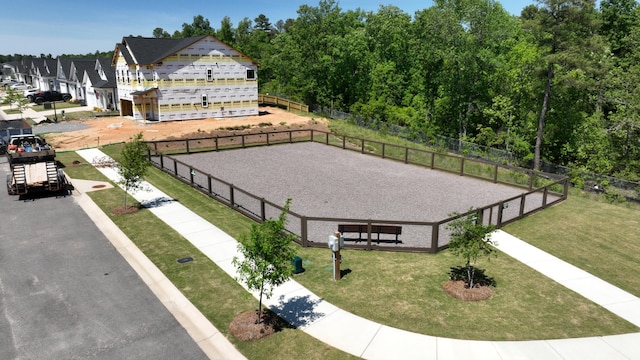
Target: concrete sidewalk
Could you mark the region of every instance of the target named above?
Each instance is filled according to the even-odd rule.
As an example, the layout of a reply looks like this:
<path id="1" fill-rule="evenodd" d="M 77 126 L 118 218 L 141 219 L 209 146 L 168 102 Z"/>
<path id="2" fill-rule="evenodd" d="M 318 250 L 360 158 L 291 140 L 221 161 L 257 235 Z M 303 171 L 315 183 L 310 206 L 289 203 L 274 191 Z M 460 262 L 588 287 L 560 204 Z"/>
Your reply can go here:
<path id="1" fill-rule="evenodd" d="M 533 341 L 472 341 L 443 338 L 413 333 L 383 325 L 351 314 L 325 301 L 291 279 L 275 290 L 271 299 L 264 302 L 282 317 L 308 334 L 336 348 L 359 357 L 370 359 L 436 359 L 443 360 L 466 359 L 567 359 L 571 360 L 598 359 L 640 359 L 640 333 L 588 338 Z M 639 299 L 529 245 L 502 231 L 496 231 L 495 236 L 501 250 L 566 286 L 580 293 L 638 326 L 640 304 Z M 131 194 L 140 202 L 149 206 L 149 210 L 182 235 L 232 277 L 236 278 L 236 271 L 231 262 L 234 256 L 239 256 L 236 240 L 152 186 L 147 184 L 148 191 L 139 191 Z M 79 155 L 89 162 L 104 157 L 104 153 L 97 149 L 78 150 Z M 97 168 L 110 179 L 117 180 L 118 175 L 114 168 Z"/>

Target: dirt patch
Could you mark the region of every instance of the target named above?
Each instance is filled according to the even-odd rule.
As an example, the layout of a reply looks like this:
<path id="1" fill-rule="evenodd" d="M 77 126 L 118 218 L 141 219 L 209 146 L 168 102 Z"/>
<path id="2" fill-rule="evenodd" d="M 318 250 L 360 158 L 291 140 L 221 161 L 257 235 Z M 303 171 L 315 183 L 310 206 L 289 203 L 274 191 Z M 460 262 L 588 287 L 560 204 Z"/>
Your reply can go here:
<path id="1" fill-rule="evenodd" d="M 443 284 L 444 290 L 451 296 L 457 299 L 465 301 L 479 301 L 486 300 L 492 298 L 493 292 L 491 288 L 487 286 L 476 287 L 472 288 L 465 288 L 465 281 L 449 281 Z"/>
<path id="2" fill-rule="evenodd" d="M 113 209 L 111 210 L 112 214 L 117 215 L 122 215 L 134 213 L 138 211 L 140 207 L 136 206 L 120 206 Z"/>
<path id="3" fill-rule="evenodd" d="M 128 118 L 118 117 L 101 118 L 82 120 L 83 124 L 90 126 L 90 128 L 66 133 L 50 133 L 45 136 L 48 142 L 59 151 L 74 150 L 128 141 L 135 134 L 142 133 L 145 141 L 203 137 L 218 134 L 222 135 L 241 132 L 254 132 L 280 130 L 295 128 L 312 128 L 327 130 L 326 121 L 308 116 L 297 115 L 275 107 L 260 107 L 260 115 L 244 117 L 217 119 L 208 119 L 145 123 Z"/>
<path id="4" fill-rule="evenodd" d="M 261 322 L 257 324 L 257 310 L 256 310 L 243 313 L 234 318 L 230 325 L 230 331 L 236 338 L 243 341 L 247 341 L 260 339 L 279 331 L 288 326 L 289 325 L 285 322 L 274 313 L 267 310 L 262 312 L 261 317 Z"/>

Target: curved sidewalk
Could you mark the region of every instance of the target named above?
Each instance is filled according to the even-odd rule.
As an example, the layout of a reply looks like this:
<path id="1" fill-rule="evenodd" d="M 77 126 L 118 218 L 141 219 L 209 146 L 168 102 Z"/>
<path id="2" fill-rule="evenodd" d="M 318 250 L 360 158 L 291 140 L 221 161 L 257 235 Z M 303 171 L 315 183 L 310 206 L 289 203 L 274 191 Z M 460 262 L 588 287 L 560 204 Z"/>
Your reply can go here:
<path id="1" fill-rule="evenodd" d="M 282 317 L 303 331 L 330 345 L 353 355 L 369 359 L 437 359 L 442 360 L 465 359 L 580 359 L 640 359 L 640 333 L 573 339 L 528 341 L 474 341 L 443 338 L 413 333 L 383 325 L 351 314 L 325 301 L 291 279 L 275 290 L 273 296 L 264 302 Z M 581 270 L 533 247 L 502 231 L 497 231 L 495 235 L 502 251 L 588 298 L 640 327 L 640 299 L 588 274 Z M 149 210 L 182 235 L 232 277 L 237 277 L 232 261 L 234 256 L 239 256 L 236 240 L 177 202 L 172 200 L 153 186 L 146 184 L 147 191 L 139 191 L 131 194 L 140 202 L 149 206 Z M 84 149 L 76 152 L 89 162 L 94 164 L 94 159 L 106 157 L 99 149 Z M 105 176 L 114 181 L 119 178 L 114 168 L 98 168 Z"/>

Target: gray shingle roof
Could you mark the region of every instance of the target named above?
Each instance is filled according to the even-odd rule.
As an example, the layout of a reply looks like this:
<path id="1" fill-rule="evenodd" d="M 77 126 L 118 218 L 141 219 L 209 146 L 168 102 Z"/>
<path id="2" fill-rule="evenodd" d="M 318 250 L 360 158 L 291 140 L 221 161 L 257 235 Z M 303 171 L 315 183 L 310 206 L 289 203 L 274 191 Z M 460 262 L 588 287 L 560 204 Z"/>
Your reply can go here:
<path id="1" fill-rule="evenodd" d="M 180 50 L 208 36 L 203 34 L 202 36 L 183 38 L 154 38 L 132 37 L 124 37 L 121 44 L 116 45 L 129 64 L 136 63 L 140 65 L 146 65 L 158 63 L 167 57 L 174 54 Z"/>

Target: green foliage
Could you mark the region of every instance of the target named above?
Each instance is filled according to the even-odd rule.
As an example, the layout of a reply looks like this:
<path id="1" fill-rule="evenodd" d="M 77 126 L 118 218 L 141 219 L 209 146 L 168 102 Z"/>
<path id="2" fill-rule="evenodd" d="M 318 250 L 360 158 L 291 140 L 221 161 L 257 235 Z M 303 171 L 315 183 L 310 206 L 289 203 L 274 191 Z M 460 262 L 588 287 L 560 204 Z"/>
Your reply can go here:
<path id="1" fill-rule="evenodd" d="M 20 113 L 22 119 L 22 115 L 29 101 L 28 99 L 24 97 L 22 91 L 18 90 L 10 89 L 6 89 L 6 95 L 3 100 L 3 104 L 8 104 L 13 107 L 14 105 Z"/>
<path id="2" fill-rule="evenodd" d="M 142 134 L 141 132 L 131 137 L 130 141 L 125 144 L 121 152 L 118 164 L 118 172 L 121 177 L 120 183 L 124 188 L 125 192 L 124 203 L 124 207 L 127 207 L 126 198 L 126 192 L 137 190 L 141 189 L 144 178 L 150 164 L 147 159 L 148 148 L 142 138 Z"/>
<path id="3" fill-rule="evenodd" d="M 495 225 L 484 225 L 478 221 L 477 214 L 473 213 L 472 214 L 460 217 L 449 223 L 447 227 L 451 232 L 451 239 L 449 243 L 449 248 L 454 255 L 463 257 L 466 262 L 465 268 L 467 273 L 465 281 L 467 288 L 471 288 L 477 285 L 474 281 L 476 277 L 475 273 L 476 269 L 474 265 L 479 257 L 489 257 L 495 253 L 494 243 L 490 237 L 490 233 L 495 230 Z M 461 214 L 454 213 L 450 216 L 456 216 Z"/>
<path id="4" fill-rule="evenodd" d="M 243 234 L 239 240 L 238 249 L 243 258 L 234 257 L 233 262 L 237 269 L 239 276 L 238 280 L 244 282 L 250 290 L 260 290 L 258 313 L 256 323 L 259 323 L 262 310 L 262 297 L 270 298 L 274 288 L 282 284 L 288 280 L 293 272 L 291 263 L 295 255 L 296 248 L 294 246 L 293 235 L 285 231 L 286 217 L 291 199 L 288 199 L 278 219 L 268 219 L 260 224 L 252 224 L 249 234 Z"/>

